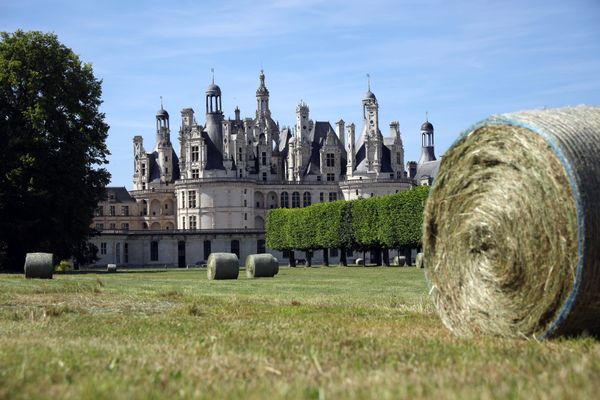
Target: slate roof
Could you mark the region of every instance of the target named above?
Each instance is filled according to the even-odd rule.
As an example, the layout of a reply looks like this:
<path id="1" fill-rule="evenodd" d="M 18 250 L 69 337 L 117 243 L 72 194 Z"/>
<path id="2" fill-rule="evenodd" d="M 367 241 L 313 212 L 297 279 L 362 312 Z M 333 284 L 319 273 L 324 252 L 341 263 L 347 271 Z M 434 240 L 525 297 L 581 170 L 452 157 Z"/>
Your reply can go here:
<path id="1" fill-rule="evenodd" d="M 106 199 L 113 203 L 128 203 L 132 202 L 135 203 L 135 199 L 131 196 L 125 187 L 106 187 L 105 189 L 106 195 Z"/>
<path id="2" fill-rule="evenodd" d="M 422 163 L 423 164 L 418 164 L 417 168 L 417 172 L 414 179 L 418 182 L 425 177 L 429 177 L 435 179 L 438 173 L 441 160 L 433 160 L 435 161 L 430 161 Z"/>
<path id="3" fill-rule="evenodd" d="M 303 175 L 320 175 L 320 150 L 325 144 L 327 137 L 329 131 L 335 132 L 329 122 L 323 121 L 316 121 L 313 126 L 309 134 L 309 142 L 311 146 L 311 155 L 306 168 L 303 172 Z M 347 160 L 347 154 L 344 147 L 335 133 L 333 135 L 335 145 L 341 149 L 340 172 L 341 174 L 345 175 L 345 168 Z"/>

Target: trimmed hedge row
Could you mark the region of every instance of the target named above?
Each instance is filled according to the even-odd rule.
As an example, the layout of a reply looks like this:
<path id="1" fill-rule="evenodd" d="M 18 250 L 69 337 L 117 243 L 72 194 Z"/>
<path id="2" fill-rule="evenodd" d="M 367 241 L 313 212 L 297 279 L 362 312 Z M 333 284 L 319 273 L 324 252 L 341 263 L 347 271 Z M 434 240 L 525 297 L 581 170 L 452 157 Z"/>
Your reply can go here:
<path id="1" fill-rule="evenodd" d="M 268 247 L 277 250 L 303 250 L 309 253 L 313 250 L 328 248 L 340 248 L 345 255 L 345 250 L 363 250 L 377 248 L 399 249 L 406 248 L 417 248 L 421 246 L 421 236 L 423 220 L 423 211 L 430 187 L 420 186 L 410 190 L 390 195 L 347 201 L 340 201 L 325 203 L 318 203 L 308 207 L 291 209 L 273 209 L 268 212 L 266 226 L 266 243 Z"/>

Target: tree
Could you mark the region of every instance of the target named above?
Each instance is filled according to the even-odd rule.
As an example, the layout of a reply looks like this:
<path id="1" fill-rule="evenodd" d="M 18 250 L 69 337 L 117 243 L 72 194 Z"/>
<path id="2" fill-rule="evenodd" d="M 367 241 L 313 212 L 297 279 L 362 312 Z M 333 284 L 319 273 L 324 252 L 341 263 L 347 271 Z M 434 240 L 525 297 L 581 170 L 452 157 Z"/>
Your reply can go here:
<path id="1" fill-rule="evenodd" d="M 60 43 L 56 35 L 39 32 L 24 32 L 19 30 L 14 33 L 0 33 L 0 260 L 0 268 L 14 270 L 22 269 L 25 253 L 33 251 L 53 252 L 59 259 L 68 258 L 87 236 L 93 211 L 104 194 L 104 189 L 110 178 L 108 171 L 103 166 L 109 153 L 105 143 L 109 127 L 104 121 L 104 114 L 98 111 L 101 104 L 101 81 L 95 78 L 90 64 L 82 63 L 74 52 Z"/>

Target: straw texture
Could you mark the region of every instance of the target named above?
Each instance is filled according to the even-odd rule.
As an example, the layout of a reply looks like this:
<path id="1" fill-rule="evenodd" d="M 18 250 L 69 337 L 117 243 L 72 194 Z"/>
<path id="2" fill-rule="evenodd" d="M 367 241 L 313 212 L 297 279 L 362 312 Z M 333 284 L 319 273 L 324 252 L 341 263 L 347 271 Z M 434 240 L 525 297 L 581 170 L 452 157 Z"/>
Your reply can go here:
<path id="1" fill-rule="evenodd" d="M 460 336 L 483 334 L 518 337 L 533 336 L 540 338 L 579 334 L 585 331 L 596 335 L 600 333 L 600 181 L 600 108 L 592 107 L 569 108 L 529 111 L 490 117 L 466 131 L 445 155 L 425 209 L 423 243 L 432 300 L 443 322 L 451 331 Z"/>
<path id="2" fill-rule="evenodd" d="M 270 254 L 251 254 L 246 257 L 245 264 L 246 274 L 248 278 L 270 277 L 274 277 L 278 272 L 279 267 L 278 262 L 276 258 Z"/>
<path id="3" fill-rule="evenodd" d="M 25 258 L 24 271 L 26 278 L 33 278 L 52 279 L 54 270 L 53 261 L 53 253 L 27 253 Z"/>
<path id="4" fill-rule="evenodd" d="M 239 263 L 237 255 L 233 253 L 211 253 L 207 261 L 207 278 L 210 280 L 237 279 L 239 274 Z"/>

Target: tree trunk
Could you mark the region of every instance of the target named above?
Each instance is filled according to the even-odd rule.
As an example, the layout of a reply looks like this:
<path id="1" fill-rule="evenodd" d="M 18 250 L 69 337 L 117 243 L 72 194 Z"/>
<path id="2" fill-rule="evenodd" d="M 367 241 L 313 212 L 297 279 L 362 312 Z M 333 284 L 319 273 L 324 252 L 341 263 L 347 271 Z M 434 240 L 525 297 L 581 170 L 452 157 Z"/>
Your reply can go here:
<path id="1" fill-rule="evenodd" d="M 323 251 L 323 260 L 324 266 L 329 266 L 329 250 L 328 248 L 324 248 Z"/>
<path id="2" fill-rule="evenodd" d="M 389 249 L 387 248 L 385 248 L 381 251 L 383 251 L 383 264 L 388 267 L 390 266 L 389 251 Z"/>
<path id="3" fill-rule="evenodd" d="M 296 267 L 296 265 L 295 254 L 293 250 L 290 250 L 289 253 L 289 266 L 292 267 Z"/>
<path id="4" fill-rule="evenodd" d="M 341 255 L 340 258 L 340 265 L 345 266 L 347 266 L 347 258 L 346 249 L 344 248 L 340 248 Z"/>
<path id="5" fill-rule="evenodd" d="M 306 259 L 305 266 L 307 267 L 311 267 L 312 265 L 312 254 L 311 250 L 306 250 L 305 253 Z"/>

